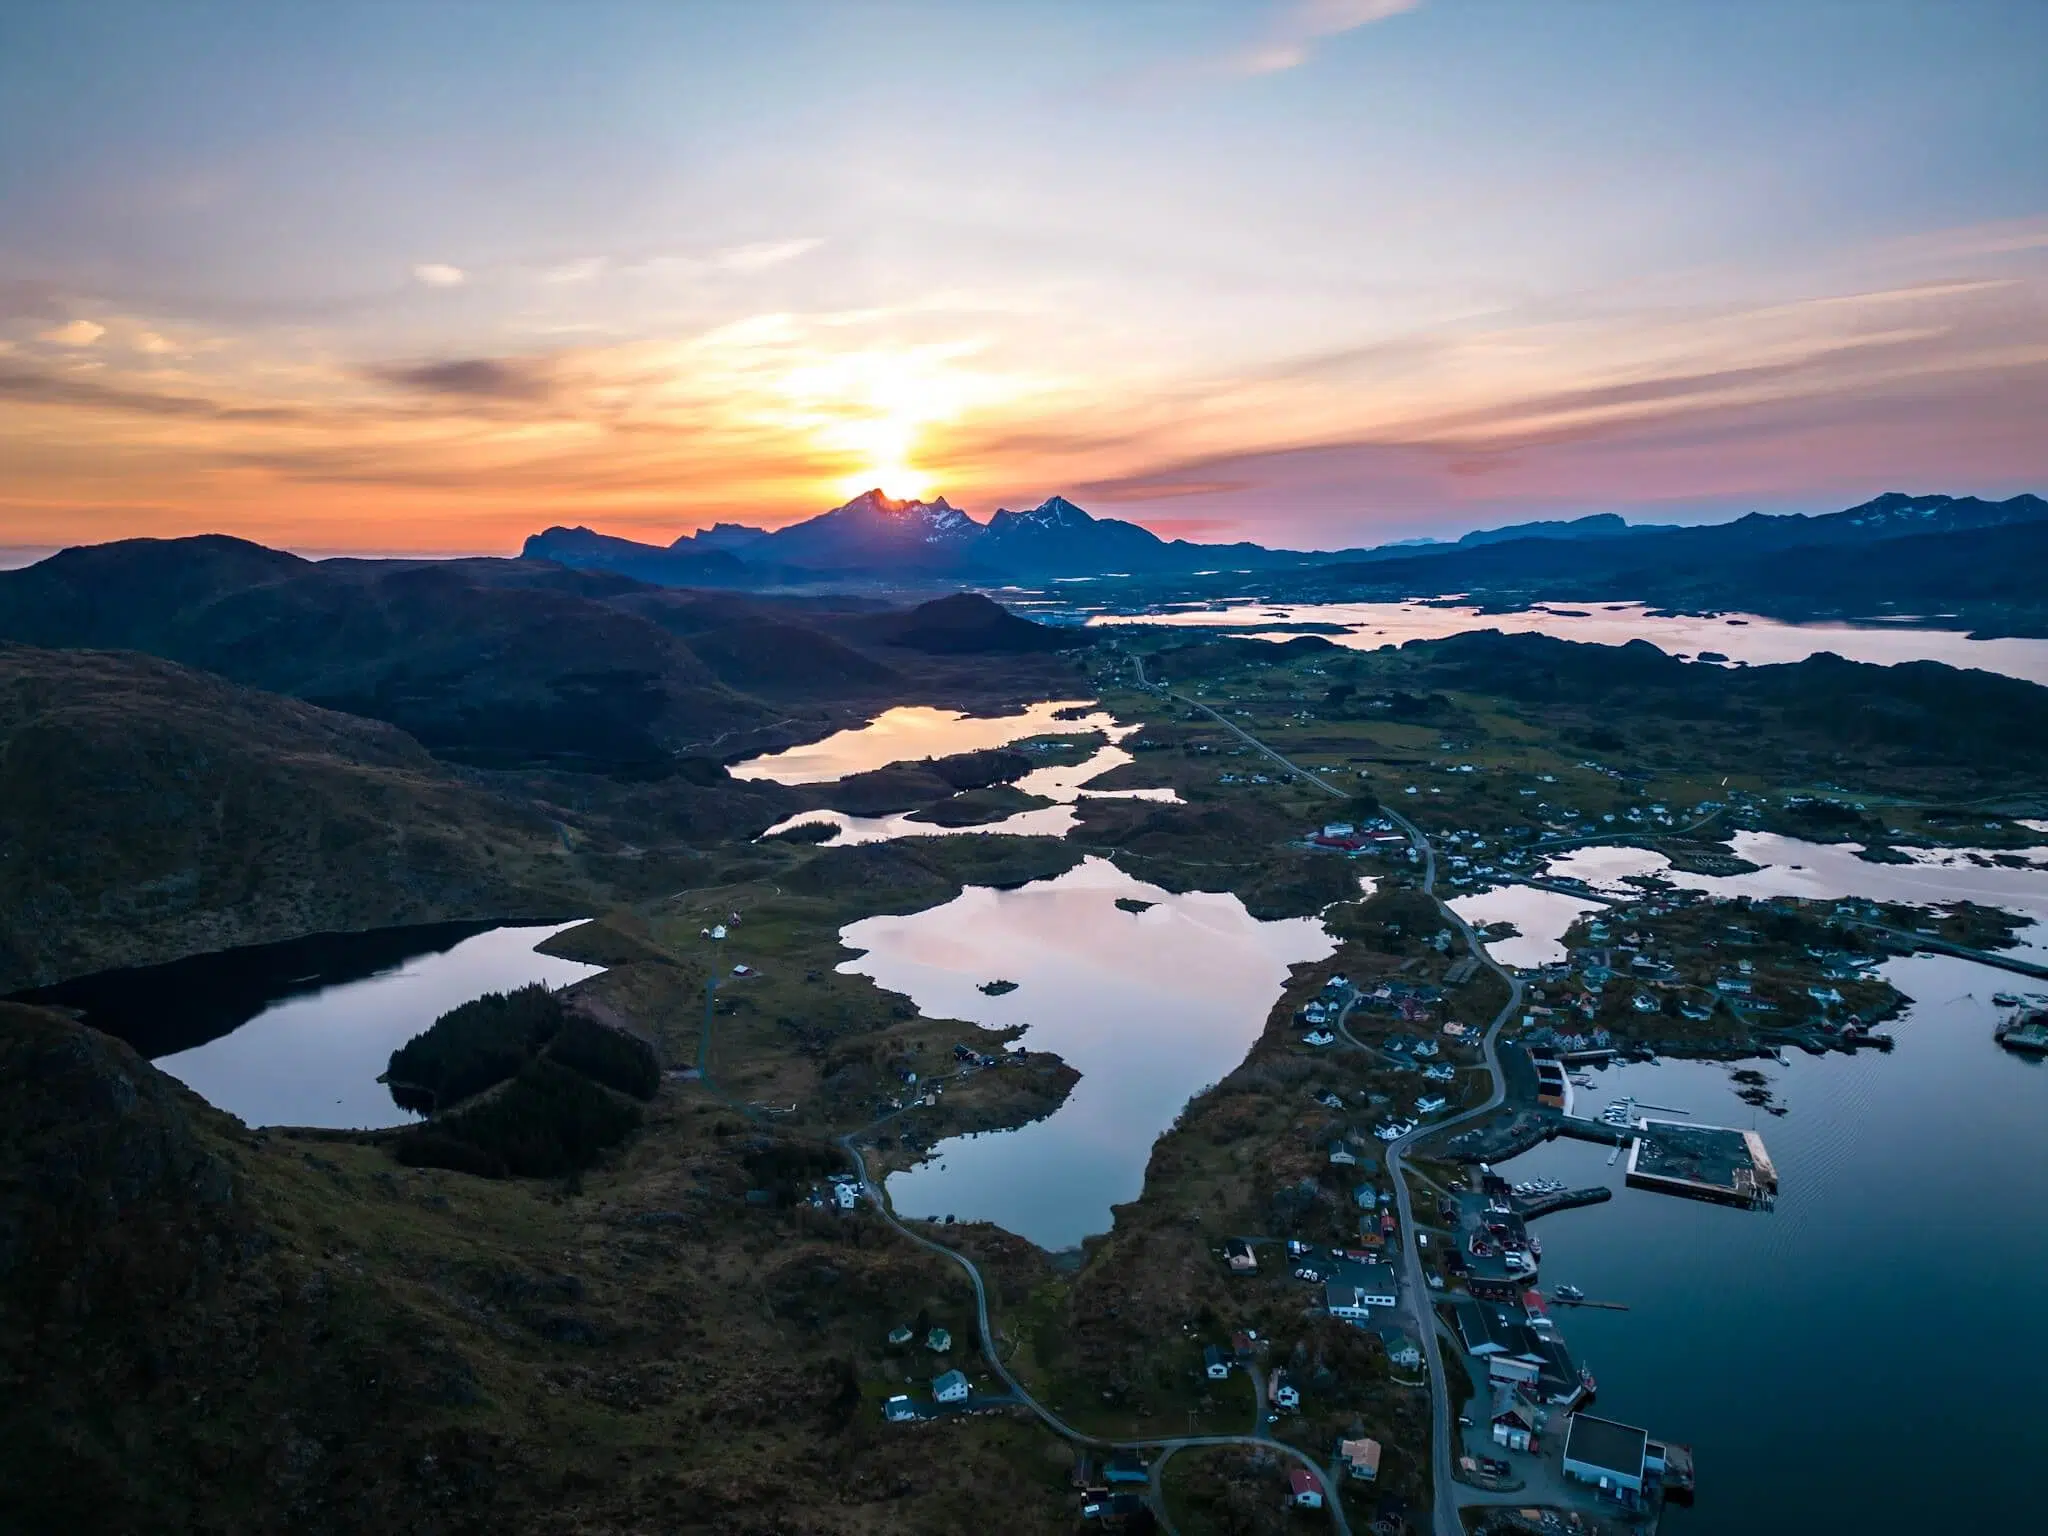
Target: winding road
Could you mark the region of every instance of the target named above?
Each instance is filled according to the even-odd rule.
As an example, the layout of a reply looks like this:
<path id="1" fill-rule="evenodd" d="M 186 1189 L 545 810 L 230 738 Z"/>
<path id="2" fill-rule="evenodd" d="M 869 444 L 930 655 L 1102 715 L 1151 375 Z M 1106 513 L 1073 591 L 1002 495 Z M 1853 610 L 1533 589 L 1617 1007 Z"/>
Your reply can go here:
<path id="1" fill-rule="evenodd" d="M 1256 1417 L 1251 1434 L 1196 1435 L 1124 1440 L 1095 1436 L 1075 1428 L 1039 1400 L 1013 1375 L 996 1348 L 984 1278 L 973 1259 L 909 1227 L 894 1212 L 881 1185 L 874 1179 L 858 1141 L 905 1111 L 897 1110 L 830 1140 L 848 1157 L 874 1210 L 891 1229 L 917 1246 L 952 1261 L 966 1273 L 974 1293 L 979 1344 L 987 1364 L 1019 1403 L 1048 1428 L 1071 1443 L 1099 1449 L 1155 1450 L 1161 1454 L 1154 1464 L 1152 1496 L 1162 1528 L 1171 1532 L 1159 1484 L 1160 1463 L 1180 1450 L 1241 1444 L 1277 1453 L 1306 1467 L 1317 1480 L 1337 1536 L 1352 1536 L 1341 1499 L 1338 1474 L 1300 1449 L 1272 1438 L 1267 1431 L 1265 1397 L 1255 1366 L 1249 1368 L 1253 1377 Z M 701 1087 L 734 1111 L 757 1122 L 765 1119 L 757 1109 L 733 1099 L 717 1086 L 710 1067 L 716 978 L 708 983 L 697 1067 Z"/>
<path id="2" fill-rule="evenodd" d="M 1463 1536 L 1459 1485 L 1454 1478 L 1453 1421 L 1457 1405 L 1450 1403 L 1433 1307 L 1426 1284 L 1403 1157 L 1421 1141 L 1488 1114 L 1504 1101 L 1505 1089 L 1497 1052 L 1498 1033 L 1523 1005 L 1523 982 L 1489 956 L 1468 921 L 1436 894 L 1437 856 L 1429 839 L 1415 823 L 1384 803 L 1380 811 L 1400 827 L 1423 862 L 1420 890 L 1432 899 L 1445 921 L 1459 934 L 1469 953 L 1508 987 L 1508 999 L 1485 1030 L 1480 1049 L 1489 1077 L 1489 1093 L 1484 1103 L 1417 1130 L 1387 1146 L 1386 1161 L 1395 1194 L 1403 1239 L 1403 1279 L 1428 1367 L 1433 1410 L 1432 1452 L 1434 1501 L 1433 1526 L 1438 1536 Z M 1292 774 L 1341 800 L 1351 797 L 1315 773 L 1296 764 L 1207 705 L 1161 689 L 1169 699 L 1199 710 Z M 1348 1044 L 1364 1048 L 1347 1030 L 1349 1004 L 1340 1018 L 1340 1029 Z M 1140 684 L 1147 687 L 1141 657 L 1132 656 Z"/>

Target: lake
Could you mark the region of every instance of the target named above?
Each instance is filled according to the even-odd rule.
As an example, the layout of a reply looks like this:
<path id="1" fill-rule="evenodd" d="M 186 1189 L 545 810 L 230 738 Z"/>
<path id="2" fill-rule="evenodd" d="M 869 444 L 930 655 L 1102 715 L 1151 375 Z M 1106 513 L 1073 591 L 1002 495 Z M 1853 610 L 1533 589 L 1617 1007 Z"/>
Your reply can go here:
<path id="1" fill-rule="evenodd" d="M 2028 867 L 1986 866 L 1987 850 L 1910 850 L 1912 864 L 1875 864 L 1857 857 L 1857 844 L 1820 844 L 1764 832 L 1738 831 L 1728 839 L 1733 853 L 1764 868 L 1746 874 L 1717 877 L 1676 871 L 1662 853 L 1627 845 L 1591 845 L 1554 857 L 1542 868 L 1545 876 L 1578 878 L 1597 891 L 1632 899 L 1642 893 L 1629 877 L 1659 876 L 1676 888 L 1705 892 L 1718 898 L 1788 896 L 1812 900 L 1867 899 L 1929 906 L 1971 901 L 2032 917 L 2035 925 L 2018 931 L 2013 948 L 2048 951 L 2048 846 L 2018 851 Z M 1476 927 L 1502 920 L 1514 923 L 1519 935 L 1485 946 L 1501 964 L 1529 968 L 1566 958 L 1562 938 L 1578 916 L 1601 909 L 1602 903 L 1520 885 L 1501 885 L 1453 898 L 1449 904 Z"/>
<path id="2" fill-rule="evenodd" d="M 250 1124 L 370 1128 L 408 1123 L 419 1117 L 399 1108 L 376 1078 L 386 1069 L 390 1053 L 450 1009 L 485 993 L 539 982 L 557 988 L 597 973 L 602 968 L 538 953 L 534 946 L 576 922 L 533 925 L 445 924 L 328 935 L 199 955 L 165 965 L 104 972 L 21 995 L 27 1000 L 78 1008 L 87 1023 L 127 1041 L 211 1103 Z"/>
<path id="3" fill-rule="evenodd" d="M 1023 1046 L 1056 1052 L 1083 1075 L 1064 1104 L 1049 1117 L 1017 1129 L 947 1139 L 922 1166 L 891 1175 L 888 1194 L 900 1214 L 990 1221 L 1051 1250 L 1068 1248 L 1112 1225 L 1111 1206 L 1137 1198 L 1152 1145 L 1191 1098 L 1235 1069 L 1261 1032 L 1293 964 L 1328 956 L 1335 943 L 1316 918 L 1257 922 L 1235 896 L 1219 893 L 1169 894 L 1093 857 L 1063 876 L 1007 891 L 971 887 L 950 903 L 917 914 L 866 919 L 845 928 L 843 942 L 866 953 L 839 966 L 909 996 L 928 1017 L 964 1019 L 993 1029 L 1028 1024 Z M 1017 982 L 1018 990 L 992 998 L 977 989 L 995 979 Z M 1154 903 L 1141 913 L 1119 909 L 1117 898 Z"/>
<path id="4" fill-rule="evenodd" d="M 899 763 L 1000 747 L 1041 735 L 1079 735 L 1115 726 L 1114 717 L 1092 709 L 1087 700 L 1049 700 L 1003 716 L 971 716 L 952 710 L 919 706 L 891 707 L 863 726 L 839 731 L 817 742 L 751 758 L 730 766 L 729 773 L 738 779 L 765 779 L 786 785 L 821 783 Z M 1064 712 L 1076 712 L 1077 718 L 1060 718 Z"/>
<path id="5" fill-rule="evenodd" d="M 1023 810 L 1001 820 L 970 827 L 947 827 L 934 822 L 913 819 L 907 812 L 865 818 L 827 809 L 799 812 L 765 831 L 764 838 L 806 823 L 828 822 L 839 829 L 835 847 L 914 836 L 954 835 L 963 832 L 1064 837 L 1076 823 L 1075 803 L 1083 796 L 1140 799 L 1177 804 L 1181 799 L 1171 787 L 1106 790 L 1086 788 L 1091 781 L 1134 761 L 1133 755 L 1117 744 L 1142 727 L 1138 724 L 1120 725 L 1107 715 L 1090 715 L 1089 720 L 1110 740 L 1081 762 L 1049 764 L 1031 771 L 1015 782 L 1018 790 L 1055 801 L 1052 805 Z M 1079 722 L 1059 722 L 1070 728 Z"/>
<path id="6" fill-rule="evenodd" d="M 1092 615 L 1089 625 L 1158 624 L 1201 627 L 1317 623 L 1343 626 L 1343 631 L 1325 636 L 1335 644 L 1363 650 L 1485 629 L 1514 633 L 1538 632 L 1570 640 L 1615 645 L 1641 638 L 1678 657 L 1693 658 L 1704 652 L 1755 665 L 1798 661 L 1824 650 L 1851 660 L 1883 665 L 1929 659 L 2048 684 L 2048 640 L 2007 638 L 1976 640 L 1961 632 L 1905 626 L 1836 623 L 1790 624 L 1751 615 L 1663 616 L 1638 603 L 1537 607 L 1518 612 L 1488 613 L 1474 607 L 1405 602 L 1286 605 L 1249 603 L 1222 608 L 1128 615 Z M 1286 641 L 1294 635 L 1276 629 L 1252 637 Z"/>
<path id="7" fill-rule="evenodd" d="M 1691 1110 L 1701 1122 L 1760 1129 L 1781 1177 L 1776 1211 L 1762 1215 L 1627 1189 L 1600 1146 L 1553 1142 L 1506 1164 L 1507 1176 L 1615 1186 L 1613 1202 L 1541 1219 L 1544 1284 L 1570 1283 L 1631 1310 L 1557 1309 L 1561 1330 L 1600 1382 L 1597 1411 L 1696 1447 L 1700 1489 L 1697 1507 L 1668 1515 L 1667 1536 L 1761 1536 L 1781 1532 L 2017 1531 L 2038 1524 L 2038 1393 L 2031 1366 L 2048 1354 L 2048 1311 L 2037 1302 L 2048 1264 L 2048 1071 L 1993 1044 L 1990 996 L 2017 978 L 1958 958 L 1919 956 L 1887 962 L 1881 973 L 1916 1001 L 1893 1026 L 1895 1052 L 1758 1062 L 1788 1113 L 1780 1119 L 1740 1103 L 1721 1064 L 1674 1062 L 1599 1070 L 1580 1102 L 1594 1107 L 1620 1095 Z"/>

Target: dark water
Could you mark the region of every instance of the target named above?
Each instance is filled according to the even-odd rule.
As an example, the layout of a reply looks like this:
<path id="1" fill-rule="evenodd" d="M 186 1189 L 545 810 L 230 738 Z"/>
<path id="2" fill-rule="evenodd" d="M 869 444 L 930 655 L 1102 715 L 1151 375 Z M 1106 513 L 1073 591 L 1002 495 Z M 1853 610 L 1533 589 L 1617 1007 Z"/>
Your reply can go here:
<path id="1" fill-rule="evenodd" d="M 212 1103 L 250 1123 L 361 1128 L 403 1123 L 416 1117 L 396 1105 L 378 1078 L 392 1051 L 447 1010 L 475 997 L 539 981 L 557 987 L 593 974 L 600 968 L 540 954 L 533 947 L 570 924 L 452 923 L 308 937 L 277 944 L 226 950 L 156 966 L 113 970 L 18 995 L 18 1000 L 76 1008 L 91 1025 L 125 1040 Z"/>
<path id="2" fill-rule="evenodd" d="M 1758 1215 L 1625 1188 L 1604 1147 L 1558 1142 L 1512 1161 L 1509 1175 L 1615 1185 L 1614 1202 L 1542 1219 L 1543 1280 L 1630 1304 L 1629 1312 L 1557 1309 L 1564 1334 L 1598 1378 L 1600 1411 L 1696 1448 L 1700 1491 L 1696 1508 L 1671 1513 L 1670 1536 L 1761 1536 L 1772 1533 L 2041 1530 L 2037 1364 L 2048 1357 L 2048 1311 L 2040 1292 L 2048 1266 L 2048 1071 L 1993 1044 L 1991 994 L 2012 987 L 2015 977 L 1951 957 L 1921 956 L 1889 963 L 1884 973 L 1916 1003 L 1894 1026 L 1895 1053 L 1755 1062 L 1789 1112 L 1782 1119 L 1740 1103 L 1723 1064 L 1679 1063 L 1606 1069 L 1577 1094 L 1581 1114 L 1621 1096 L 1693 1110 L 1698 1121 L 1760 1130 L 1781 1176 L 1776 1212 Z"/>

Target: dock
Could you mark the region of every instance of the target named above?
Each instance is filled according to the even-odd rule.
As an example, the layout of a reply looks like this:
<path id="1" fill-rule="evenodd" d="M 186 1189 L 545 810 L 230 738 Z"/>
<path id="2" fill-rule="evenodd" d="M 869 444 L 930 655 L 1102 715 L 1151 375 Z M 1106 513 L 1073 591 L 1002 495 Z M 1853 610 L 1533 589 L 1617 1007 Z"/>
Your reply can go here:
<path id="1" fill-rule="evenodd" d="M 2048 980 L 2048 965 L 2024 959 L 2010 952 L 1979 950 L 1932 935 L 1906 931 L 1881 924 L 1862 921 L 1852 924 L 1892 941 L 1892 946 L 1910 952 L 1922 950 L 1950 955 L 2036 979 Z"/>
<path id="2" fill-rule="evenodd" d="M 1777 1175 L 1758 1132 L 1645 1118 L 1630 1150 L 1626 1179 L 1627 1185 L 1752 1209 L 1771 1209 L 1777 1192 Z"/>
<path id="3" fill-rule="evenodd" d="M 1574 1139 L 1617 1147 L 1626 1145 L 1634 1132 L 1601 1121 L 1561 1114 L 1556 1117 L 1557 1133 Z"/>
<path id="4" fill-rule="evenodd" d="M 1572 1299 L 1553 1294 L 1549 1299 L 1554 1306 L 1579 1307 L 1619 1311 L 1629 1310 L 1628 1305 L 1624 1303 L 1586 1298 Z"/>
<path id="5" fill-rule="evenodd" d="M 1612 1198 L 1613 1192 L 1610 1186 L 1601 1185 L 1560 1191 L 1531 1198 L 1514 1197 L 1512 1203 L 1514 1209 L 1525 1221 L 1564 1210 L 1602 1203 Z"/>

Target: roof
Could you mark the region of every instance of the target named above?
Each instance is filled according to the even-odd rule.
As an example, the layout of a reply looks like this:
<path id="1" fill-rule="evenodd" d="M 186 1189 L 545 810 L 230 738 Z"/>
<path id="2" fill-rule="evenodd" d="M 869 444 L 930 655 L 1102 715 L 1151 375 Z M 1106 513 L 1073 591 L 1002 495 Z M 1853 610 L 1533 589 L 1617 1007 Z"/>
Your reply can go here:
<path id="1" fill-rule="evenodd" d="M 966 1390 L 969 1386 L 968 1378 L 959 1369 L 952 1369 L 934 1378 L 933 1385 L 935 1392 L 944 1392 L 951 1389 Z"/>
<path id="2" fill-rule="evenodd" d="M 1645 1430 L 1583 1413 L 1575 1413 L 1571 1418 L 1564 1455 L 1567 1460 L 1639 1481 L 1643 1477 L 1647 1436 Z"/>
<path id="3" fill-rule="evenodd" d="M 1210 1366 L 1227 1363 L 1227 1356 L 1225 1350 L 1214 1344 L 1204 1345 L 1203 1355 L 1205 1363 Z"/>
<path id="4" fill-rule="evenodd" d="M 1297 1495 L 1308 1493 L 1321 1493 L 1321 1483 L 1306 1467 L 1296 1465 L 1289 1468 L 1289 1483 L 1291 1492 Z"/>
<path id="5" fill-rule="evenodd" d="M 1476 1301 L 1457 1308 L 1457 1330 L 1468 1351 L 1477 1353 L 1487 1349 L 1514 1354 L 1535 1354 L 1539 1347 L 1531 1329 L 1501 1303 Z"/>
<path id="6" fill-rule="evenodd" d="M 1380 1443 L 1373 1439 L 1341 1440 L 1339 1447 L 1340 1457 L 1353 1468 L 1361 1471 L 1376 1472 L 1380 1463 L 1382 1451 Z"/>
<path id="7" fill-rule="evenodd" d="M 1348 1280 L 1333 1279 L 1325 1283 L 1325 1305 L 1328 1310 L 1351 1309 L 1361 1305 L 1357 1286 Z"/>

